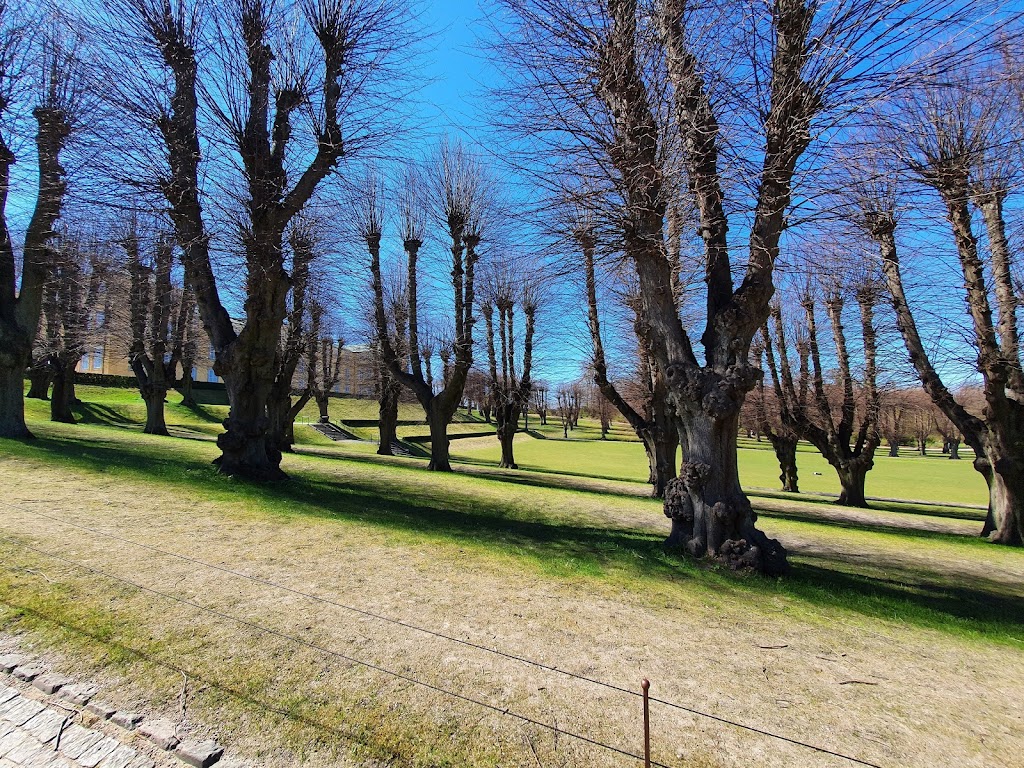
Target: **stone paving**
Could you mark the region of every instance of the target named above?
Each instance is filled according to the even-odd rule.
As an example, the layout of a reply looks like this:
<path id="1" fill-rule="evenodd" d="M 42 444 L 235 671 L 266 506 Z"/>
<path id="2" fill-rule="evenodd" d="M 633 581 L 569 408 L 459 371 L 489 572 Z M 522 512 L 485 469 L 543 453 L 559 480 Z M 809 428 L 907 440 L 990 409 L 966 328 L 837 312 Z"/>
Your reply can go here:
<path id="1" fill-rule="evenodd" d="M 208 768 L 221 760 L 225 749 L 215 741 L 180 737 L 176 724 L 166 719 L 146 719 L 139 713 L 119 710 L 94 698 L 99 688 L 90 684 L 80 684 L 55 672 L 48 672 L 44 662 L 19 653 L 0 654 L 0 672 L 10 676 L 8 685 L 0 681 L 0 768 L 180 768 L 182 763 L 197 768 Z M 126 736 L 134 731 L 146 744 L 150 754 L 122 742 L 118 735 Z"/>
<path id="2" fill-rule="evenodd" d="M 156 768 L 157 764 L 153 759 L 101 732 L 72 722 L 75 711 L 59 709 L 24 695 L 16 689 L 0 683 L 0 768 Z"/>

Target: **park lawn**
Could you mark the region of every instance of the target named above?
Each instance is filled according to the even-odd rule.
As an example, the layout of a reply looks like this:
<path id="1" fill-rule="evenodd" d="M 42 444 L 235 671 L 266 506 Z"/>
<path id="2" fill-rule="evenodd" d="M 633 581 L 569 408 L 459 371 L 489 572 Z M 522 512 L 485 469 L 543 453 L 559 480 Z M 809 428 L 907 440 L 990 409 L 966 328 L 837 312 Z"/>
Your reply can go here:
<path id="1" fill-rule="evenodd" d="M 35 513 L 75 522 L 432 627 L 631 686 L 640 674 L 652 676 L 661 695 L 893 765 L 1004 764 L 1024 746 L 1013 721 L 1024 681 L 1024 560 L 1020 552 L 993 547 L 973 537 L 871 524 L 863 519 L 815 518 L 815 504 L 788 504 L 801 515 L 764 512 L 761 526 L 792 549 L 793 575 L 781 581 L 739 577 L 669 556 L 660 547 L 668 523 L 640 484 L 472 467 L 456 475 L 428 475 L 417 460 L 378 458 L 367 443 L 306 444 L 284 462 L 294 481 L 280 486 L 253 486 L 217 476 L 210 463 L 217 450 L 200 429 L 189 440 L 147 436 L 116 426 L 32 424 L 41 440 L 2 445 L 0 467 L 5 502 L 3 556 L 1 625 L 45 646 L 69 648 L 68 668 L 109 679 L 112 695 L 173 711 L 182 680 L 165 665 L 184 666 L 202 683 L 189 717 L 214 723 L 230 742 L 259 756 L 264 765 L 333 764 L 370 757 L 400 765 L 615 765 L 622 764 L 439 697 L 206 616 L 21 548 L 24 542 L 147 584 L 246 617 L 377 663 L 390 664 L 548 721 L 552 718 L 617 745 L 635 742 L 635 712 L 576 684 L 464 651 L 392 626 L 372 626 L 299 598 L 89 535 L 70 535 L 66 526 Z M 656 758 L 671 765 L 831 765 L 815 756 L 662 710 L 656 717 Z M 594 442 L 519 439 L 565 452 L 590 450 Z M 105 403 L 114 414 L 129 414 L 130 398 L 110 393 Z M 986 687 L 994 664 L 1004 677 L 998 690 Z M 283 735 L 269 741 L 253 736 L 272 725 Z"/>
<path id="2" fill-rule="evenodd" d="M 601 440 L 599 423 L 583 418 L 568 442 L 561 439 L 561 428 L 551 416 L 544 428 L 536 418 L 531 419 L 530 435 L 518 436 L 515 449 L 518 464 L 525 470 L 645 483 L 648 471 L 646 457 L 638 441 L 624 439 L 633 433 L 621 422 L 613 422 L 612 440 Z M 915 500 L 954 505 L 986 505 L 986 485 L 969 460 L 951 461 L 935 453 L 923 458 L 906 449 L 899 458 L 890 458 L 880 450 L 866 484 L 869 495 L 882 498 Z M 135 388 L 80 386 L 76 389 L 83 402 L 73 410 L 82 423 L 141 427 L 145 420 L 145 406 Z M 200 405 L 190 409 L 181 405 L 178 393 L 170 392 L 166 410 L 167 425 L 182 434 L 217 436 L 227 412 L 222 391 L 197 389 L 193 392 Z M 754 493 L 778 489 L 778 467 L 770 445 L 741 438 L 739 455 L 741 482 Z M 813 447 L 805 444 L 798 451 L 801 490 L 807 493 L 838 495 L 839 487 L 834 471 Z M 452 441 L 453 460 L 476 465 L 496 465 L 500 459 L 500 447 L 493 437 L 472 437 Z M 376 419 L 377 404 L 373 401 L 344 397 L 330 399 L 330 417 L 335 421 Z M 399 438 L 424 437 L 429 431 L 418 403 L 400 403 Z M 319 420 L 317 407 L 311 400 L 300 414 L 295 434 L 297 445 L 328 446 L 334 442 L 301 424 Z M 449 426 L 449 434 L 494 433 L 494 426 L 483 421 L 475 412 L 471 417 L 460 411 L 458 420 Z M 49 403 L 26 399 L 26 417 L 31 420 L 47 420 Z M 376 441 L 377 427 L 351 428 L 363 440 Z M 349 447 L 350 451 L 369 452 L 369 446 Z"/>
<path id="3" fill-rule="evenodd" d="M 867 476 L 867 493 L 871 496 L 925 501 L 947 504 L 983 505 L 987 503 L 987 490 L 983 479 L 974 469 L 971 460 L 951 461 L 939 455 L 932 455 L 926 458 L 907 453 L 896 458 L 876 454 L 875 466 Z M 636 482 L 645 482 L 649 473 L 646 456 L 640 443 L 611 440 L 563 440 L 558 438 L 538 439 L 520 437 L 515 444 L 516 460 L 522 469 L 573 475 L 580 475 Z M 779 468 L 772 449 L 752 447 L 749 441 L 742 441 L 739 453 L 740 477 L 745 489 L 779 489 Z M 839 484 L 834 469 L 810 446 L 801 446 L 797 459 L 801 491 L 838 496 Z M 459 441 L 451 446 L 455 460 L 476 464 L 496 464 L 500 458 L 500 446 L 482 441 Z"/>

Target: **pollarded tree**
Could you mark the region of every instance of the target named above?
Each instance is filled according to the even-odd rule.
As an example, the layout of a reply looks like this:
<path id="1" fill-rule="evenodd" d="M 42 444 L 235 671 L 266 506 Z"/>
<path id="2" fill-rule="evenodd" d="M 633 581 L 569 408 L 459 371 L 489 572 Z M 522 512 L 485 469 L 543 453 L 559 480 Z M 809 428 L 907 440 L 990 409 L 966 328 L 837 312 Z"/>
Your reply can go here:
<path id="1" fill-rule="evenodd" d="M 379 342 L 374 338 L 375 372 L 375 386 L 378 402 L 378 455 L 394 455 L 394 447 L 398 441 L 399 406 L 402 387 L 401 382 L 394 376 L 385 360 Z M 393 329 L 391 341 L 392 348 L 401 360 L 408 356 L 408 299 L 404 289 L 398 289 L 393 292 L 388 301 L 388 327 Z M 432 388 L 431 378 L 428 372 L 427 381 Z"/>
<path id="2" fill-rule="evenodd" d="M 579 417 L 581 398 L 579 388 L 575 383 L 559 387 L 556 394 L 557 411 L 563 431 L 563 438 L 567 439 L 569 430 L 573 428 Z"/>
<path id="3" fill-rule="evenodd" d="M 880 392 L 880 404 L 878 429 L 880 434 L 889 445 L 888 457 L 899 457 L 899 447 L 906 434 L 906 422 L 908 413 L 907 392 L 901 389 Z"/>
<path id="4" fill-rule="evenodd" d="M 53 389 L 50 401 L 51 421 L 76 424 L 72 408 L 75 401 L 75 370 L 97 332 L 102 330 L 102 324 L 96 324 L 96 318 L 108 314 L 96 311 L 100 285 L 107 276 L 107 266 L 95 242 L 88 242 L 78 234 L 65 232 L 51 240 L 50 251 L 51 273 L 44 294 L 43 321 L 40 335 L 45 336 L 46 362 L 50 369 Z"/>
<path id="5" fill-rule="evenodd" d="M 420 180 L 413 173 L 405 178 L 401 207 L 401 236 L 408 264 L 406 290 L 408 305 L 408 359 L 402 358 L 391 343 L 392 332 L 388 326 L 380 258 L 380 249 L 384 219 L 383 192 L 375 181 L 368 182 L 359 212 L 360 228 L 369 250 L 377 337 L 383 357 L 393 376 L 414 394 L 423 408 L 430 428 L 431 458 L 428 467 L 434 471 L 451 471 L 447 428 L 461 401 L 468 374 L 473 364 L 473 337 L 477 262 L 483 234 L 484 216 L 490 204 L 489 184 L 481 166 L 460 145 L 444 143 L 430 166 L 425 200 Z M 423 207 L 425 203 L 431 206 L 436 217 L 445 229 L 451 252 L 451 282 L 454 315 L 453 359 L 442 387 L 436 391 L 429 373 L 430 355 L 423 355 L 419 316 L 419 278 L 418 261 L 425 228 Z"/>
<path id="6" fill-rule="evenodd" d="M 532 406 L 539 418 L 542 426 L 546 426 L 549 407 L 549 387 L 546 382 L 542 381 L 534 383 L 532 398 Z"/>
<path id="7" fill-rule="evenodd" d="M 195 308 L 190 289 L 174 284 L 175 247 L 173 236 L 163 232 L 156 237 L 151 258 L 145 256 L 139 233 L 133 220 L 119 241 L 125 253 L 130 282 L 129 306 L 131 339 L 128 355 L 130 366 L 137 379 L 147 412 L 144 433 L 168 436 L 164 407 L 168 391 L 174 386 L 179 363 L 185 364 L 185 349 L 192 324 Z"/>
<path id="8" fill-rule="evenodd" d="M 340 335 L 335 338 L 327 318 L 327 311 L 323 302 L 314 296 L 310 303 L 310 324 L 312 329 L 317 329 L 317 333 L 311 333 L 310 340 L 311 344 L 307 358 L 307 374 L 312 375 L 311 392 L 319 412 L 319 422 L 330 423 L 329 404 L 330 394 L 339 383 L 341 375 L 342 353 L 345 343 Z"/>
<path id="9" fill-rule="evenodd" d="M 497 434 L 501 449 L 500 467 L 518 469 L 514 457 L 514 440 L 522 413 L 529 403 L 532 387 L 533 350 L 538 299 L 536 284 L 510 269 L 499 269 L 492 272 L 483 292 L 481 309 L 485 322 L 490 381 L 490 392 L 493 402 Z M 525 326 L 521 348 L 516 348 L 516 316 L 520 314 Z"/>
<path id="10" fill-rule="evenodd" d="M 764 332 L 766 354 L 773 343 L 781 366 L 776 368 L 774 355 L 767 355 L 770 373 L 783 420 L 795 432 L 811 442 L 837 472 L 841 487 L 838 504 L 866 507 L 865 482 L 867 473 L 873 466 L 875 450 L 881 441 L 877 428 L 879 405 L 877 382 L 877 350 L 874 311 L 879 299 L 879 287 L 868 278 L 853 288 L 860 315 L 860 333 L 863 346 L 863 371 L 861 377 L 854 376 L 843 316 L 846 298 L 840 286 L 833 284 L 826 289 L 824 302 L 829 322 L 837 367 L 835 388 L 825 384 L 815 298 L 811 289 L 804 291 L 800 297 L 806 327 L 806 351 L 798 350 L 801 360 L 799 383 L 794 387 L 787 347 L 781 304 L 773 305 L 775 336 Z M 861 402 L 858 403 L 857 378 L 862 382 Z"/>
<path id="11" fill-rule="evenodd" d="M 65 199 L 66 183 L 61 157 L 75 126 L 81 102 L 75 48 L 67 44 L 68 34 L 55 23 L 45 23 L 19 16 L 6 0 L 0 0 L 0 117 L 5 128 L 0 133 L 0 437 L 17 438 L 32 437 L 24 418 L 24 374 L 30 363 L 42 308 L 44 287 L 51 271 L 49 245 Z M 26 231 L 22 252 L 20 276 L 7 217 L 7 201 L 11 186 L 11 170 L 17 158 L 12 147 L 17 145 L 18 137 L 10 133 L 10 126 L 22 124 L 16 115 L 19 101 L 29 107 L 36 126 L 35 144 L 38 164 L 35 206 Z M 29 73 L 43 72 L 43 82 L 27 88 Z"/>
<path id="12" fill-rule="evenodd" d="M 666 513 L 673 522 L 668 545 L 774 574 L 786 570 L 785 549 L 756 528 L 756 516 L 739 483 L 736 442 L 740 407 L 759 377 L 748 358 L 751 341 L 769 315 L 774 273 L 798 169 L 818 130 L 833 124 L 911 74 L 910 57 L 924 45 L 989 14 L 991 3 L 938 0 L 910 3 L 879 0 L 741 2 L 712 7 L 680 0 L 641 2 L 634 0 L 502 0 L 511 17 L 494 26 L 519 86 L 508 97 L 520 134 L 548 164 L 568 173 L 591 174 L 620 198 L 621 249 L 637 270 L 644 312 L 658 366 L 664 371 L 679 427 L 685 464 L 666 497 Z M 666 212 L 681 186 L 697 211 L 706 286 L 705 322 L 700 355 L 680 316 L 673 292 L 673 264 L 666 245 Z M 735 175 L 751 178 L 749 196 L 726 205 L 728 149 L 742 145 Z M 745 267 L 736 269 L 729 239 L 730 211 L 745 216 Z M 672 179 L 665 175 L 669 156 L 679 158 Z"/>
<path id="13" fill-rule="evenodd" d="M 218 440 L 220 472 L 257 479 L 283 479 L 280 447 L 272 434 L 268 407 L 277 374 L 278 349 L 295 275 L 288 270 L 284 240 L 290 224 L 342 160 L 381 138 L 387 118 L 384 84 L 391 90 L 401 78 L 395 52 L 414 38 L 405 29 L 407 5 L 395 0 L 235 0 L 220 7 L 165 0 L 106 0 L 107 16 L 100 21 L 107 35 L 110 74 L 107 101 L 123 127 L 116 137 L 126 157 L 143 157 L 138 173 L 159 175 L 155 189 L 163 196 L 182 252 L 187 279 L 194 289 L 199 314 L 215 355 L 214 369 L 225 381 L 231 408 Z M 223 285 L 214 268 L 203 186 L 205 151 L 222 140 L 232 152 L 242 175 L 234 205 L 234 232 L 245 263 L 244 322 L 237 328 L 220 296 Z M 201 111 L 200 95 L 211 94 L 205 102 L 213 116 Z M 139 148 L 150 137 L 160 150 Z M 229 191 L 233 186 L 225 180 L 218 188 Z M 147 179 L 127 179 L 138 187 Z"/>
<path id="14" fill-rule="evenodd" d="M 909 299 L 897 236 L 900 225 L 896 165 L 880 155 L 868 159 L 860 168 L 878 167 L 869 178 L 857 173 L 857 221 L 877 244 L 900 332 L 925 391 L 975 452 L 975 467 L 985 478 L 989 488 L 989 510 L 982 533 L 996 543 L 1019 546 L 1024 542 L 1024 455 L 1024 376 L 1017 324 L 1017 299 L 1012 282 L 1015 255 L 1005 236 L 1005 203 L 1014 186 L 1015 164 L 1004 154 L 1010 96 L 988 81 L 983 91 L 964 78 L 958 83 L 955 77 L 924 89 L 918 100 L 901 103 L 898 117 L 903 129 L 886 139 L 885 147 L 897 149 L 899 160 L 938 195 L 949 225 L 962 277 L 978 374 L 983 378 L 983 408 L 974 413 L 947 387 L 918 326 L 921 310 Z M 989 235 L 988 250 L 981 249 L 975 230 L 973 211 L 979 212 Z M 993 300 L 999 321 L 993 323 Z"/>

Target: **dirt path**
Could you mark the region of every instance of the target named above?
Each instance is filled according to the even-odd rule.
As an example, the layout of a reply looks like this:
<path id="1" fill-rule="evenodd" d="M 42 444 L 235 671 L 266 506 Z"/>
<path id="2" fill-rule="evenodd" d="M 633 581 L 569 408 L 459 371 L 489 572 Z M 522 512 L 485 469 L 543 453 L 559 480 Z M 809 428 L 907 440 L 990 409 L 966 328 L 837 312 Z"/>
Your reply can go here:
<path id="1" fill-rule="evenodd" d="M 635 753 L 640 744 L 639 701 L 627 695 L 301 596 L 303 592 L 635 690 L 641 677 L 650 677 L 657 697 L 842 752 L 881 766 L 1010 766 L 1024 753 L 1024 653 L 1004 646 L 971 643 L 937 632 L 808 607 L 779 597 L 750 601 L 747 592 L 713 594 L 678 583 L 632 589 L 586 580 L 564 580 L 525 570 L 515 557 L 487 557 L 449 545 L 395 543 L 384 529 L 323 519 L 256 516 L 236 504 L 31 462 L 0 459 L 3 500 L 18 506 L 0 511 L 0 533 L 41 550 L 347 655 L 348 661 L 119 583 L 47 556 L 6 545 L 2 552 L 20 569 L 10 602 L 58 584 L 135 623 L 152 643 L 213 685 L 220 674 L 236 689 L 243 673 L 262 697 L 289 694 L 360 721 L 397 750 L 417 737 L 438 753 L 463 750 L 480 766 L 618 766 L 631 764 L 627 758 L 419 686 L 412 678 Z M 837 766 L 851 763 L 657 704 L 652 713 L 654 758 L 669 766 Z M 222 717 L 225 738 L 260 766 L 349 765 L 345 754 L 303 753 L 303 749 L 211 704 L 197 703 L 199 717 Z M 249 579 L 72 527 L 60 519 L 243 574 Z M 407 676 L 403 680 L 367 669 L 352 658 Z M 655 524 L 639 517 L 616 525 Z"/>

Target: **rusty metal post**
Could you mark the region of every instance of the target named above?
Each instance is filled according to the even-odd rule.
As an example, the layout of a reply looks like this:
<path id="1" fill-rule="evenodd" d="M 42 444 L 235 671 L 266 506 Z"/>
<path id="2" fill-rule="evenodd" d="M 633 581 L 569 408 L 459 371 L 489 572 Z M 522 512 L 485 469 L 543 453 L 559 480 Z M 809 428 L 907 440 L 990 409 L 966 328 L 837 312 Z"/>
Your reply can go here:
<path id="1" fill-rule="evenodd" d="M 650 768 L 651 764 L 650 755 L 650 734 L 649 711 L 649 693 L 650 683 L 648 679 L 643 678 L 641 685 L 643 696 L 644 745 L 644 762 L 645 768 Z"/>

